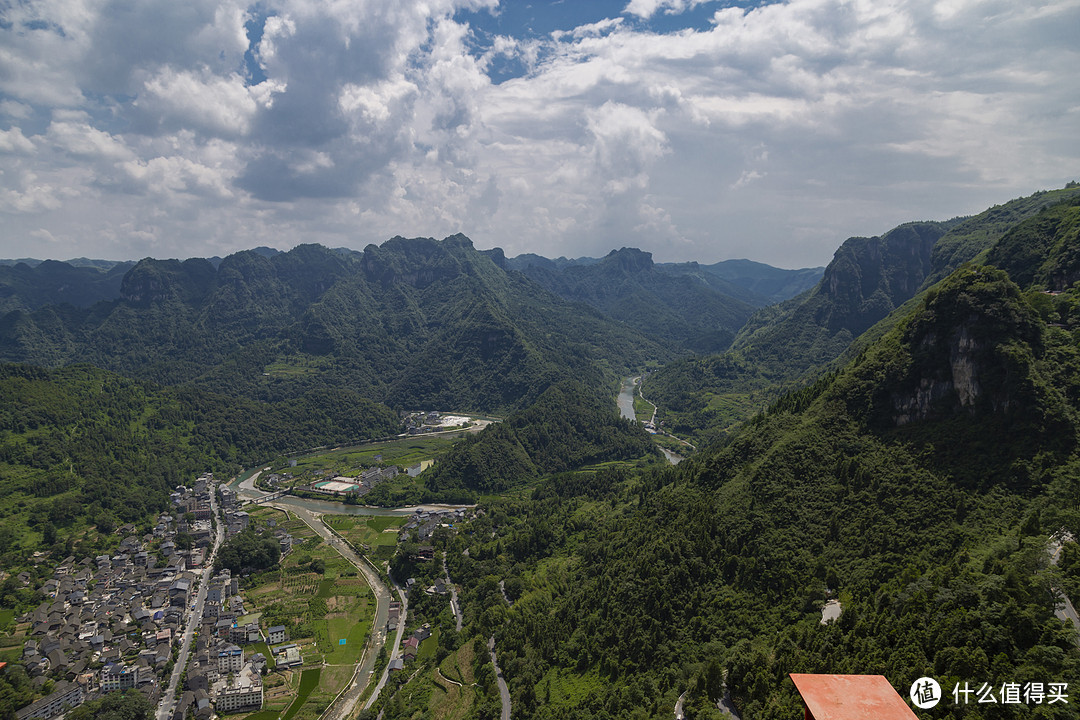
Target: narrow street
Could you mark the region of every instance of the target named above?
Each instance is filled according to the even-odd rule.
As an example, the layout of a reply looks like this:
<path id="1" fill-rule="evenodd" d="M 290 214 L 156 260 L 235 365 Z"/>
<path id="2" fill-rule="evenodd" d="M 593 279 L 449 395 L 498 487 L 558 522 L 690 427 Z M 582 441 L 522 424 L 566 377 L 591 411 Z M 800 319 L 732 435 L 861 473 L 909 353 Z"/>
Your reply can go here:
<path id="1" fill-rule="evenodd" d="M 161 700 L 156 712 L 156 720 L 167 720 L 171 715 L 176 704 L 175 695 L 181 677 L 187 665 L 195 632 L 201 620 L 208 582 L 211 576 L 214 562 L 218 551 L 224 540 L 224 527 L 218 515 L 216 492 L 210 492 L 211 511 L 216 529 L 213 547 L 204 564 L 194 608 L 189 610 L 188 622 L 184 632 L 180 651 L 173 669 L 168 686 L 162 691 Z"/>
<path id="2" fill-rule="evenodd" d="M 501 713 L 501 720 L 510 720 L 511 716 L 511 699 L 509 691 L 502 672 L 498 665 L 495 650 L 495 641 L 494 636 L 489 638 L 488 645 L 493 666 L 495 670 L 502 708 Z"/>
<path id="3" fill-rule="evenodd" d="M 451 599 L 451 608 L 455 618 L 455 624 L 457 632 L 461 633 L 463 626 L 463 621 L 456 588 L 453 584 L 450 578 L 446 561 L 445 554 L 442 561 L 446 585 L 450 589 Z"/>

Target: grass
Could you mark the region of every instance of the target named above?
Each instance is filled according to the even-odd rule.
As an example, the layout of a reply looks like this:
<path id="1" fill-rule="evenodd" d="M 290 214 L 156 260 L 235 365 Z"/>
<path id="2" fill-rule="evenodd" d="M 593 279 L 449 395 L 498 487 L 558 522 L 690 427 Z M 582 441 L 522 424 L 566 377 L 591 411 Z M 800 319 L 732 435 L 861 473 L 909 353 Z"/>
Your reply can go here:
<path id="1" fill-rule="evenodd" d="M 478 696 L 478 690 L 471 686 L 475 679 L 472 674 L 473 650 L 471 642 L 467 642 L 457 651 L 448 655 L 440 666 L 439 671 L 445 678 L 463 683 L 463 687 L 448 683 L 440 682 L 431 696 L 428 708 L 428 715 L 436 720 L 459 720 L 469 716 Z"/>
<path id="2" fill-rule="evenodd" d="M 439 637 L 441 633 L 441 629 L 436 629 L 434 633 L 420 644 L 417 654 L 417 663 L 422 662 L 434 657 L 438 644 Z"/>
<path id="3" fill-rule="evenodd" d="M 0 629 L 7 628 L 14 618 L 14 609 L 2 609 L 0 612 Z"/>
<path id="4" fill-rule="evenodd" d="M 337 474 L 356 477 L 363 468 L 373 466 L 379 463 L 406 466 L 412 465 L 425 460 L 432 460 L 443 454 L 458 441 L 458 437 L 441 436 L 437 437 L 413 437 L 338 448 L 293 458 L 296 462 L 295 468 L 287 465 L 275 466 L 275 471 L 284 471 L 296 476 L 308 471 L 321 471 L 330 470 Z M 381 456 L 381 461 L 376 461 L 376 456 Z"/>
<path id="5" fill-rule="evenodd" d="M 655 409 L 655 405 L 646 400 L 639 395 L 635 395 L 633 403 L 635 413 L 637 420 L 644 423 L 650 420 Z"/>
<path id="6" fill-rule="evenodd" d="M 580 675 L 563 668 L 552 668 L 535 686 L 536 696 L 541 703 L 554 707 L 576 707 L 590 694 L 603 688 L 607 683 L 597 675 L 592 673 Z"/>
<path id="7" fill-rule="evenodd" d="M 281 720 L 291 720 L 297 713 L 319 683 L 321 672 L 321 668 L 303 670 L 301 677 L 297 696 Z"/>
<path id="8" fill-rule="evenodd" d="M 402 516 L 331 516 L 326 518 L 326 522 L 336 531 L 357 547 L 362 546 L 377 553 L 382 548 L 390 548 L 392 555 L 398 541 L 398 534 L 396 530 L 407 522 L 409 518 Z"/>

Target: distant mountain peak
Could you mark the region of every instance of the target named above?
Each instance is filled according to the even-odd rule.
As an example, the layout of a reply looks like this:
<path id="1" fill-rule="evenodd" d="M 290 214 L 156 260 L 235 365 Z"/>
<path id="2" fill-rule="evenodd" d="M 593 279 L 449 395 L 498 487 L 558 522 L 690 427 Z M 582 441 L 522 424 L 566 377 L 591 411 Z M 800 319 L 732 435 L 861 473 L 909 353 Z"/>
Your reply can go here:
<path id="1" fill-rule="evenodd" d="M 603 259 L 602 263 L 610 267 L 616 267 L 626 272 L 642 272 L 651 270 L 654 266 L 651 253 L 635 248 L 624 247 L 618 250 L 613 250 Z"/>

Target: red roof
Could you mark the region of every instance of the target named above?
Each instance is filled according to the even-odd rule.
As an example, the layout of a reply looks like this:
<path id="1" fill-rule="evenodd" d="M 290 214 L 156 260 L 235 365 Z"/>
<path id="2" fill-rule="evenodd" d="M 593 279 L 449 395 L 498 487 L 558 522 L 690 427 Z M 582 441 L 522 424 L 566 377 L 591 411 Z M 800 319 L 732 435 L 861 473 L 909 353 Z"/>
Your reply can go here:
<path id="1" fill-rule="evenodd" d="M 791 673 L 791 677 L 813 720 L 866 720 L 870 718 L 877 720 L 918 720 L 917 716 L 884 676 L 878 675 L 855 675 L 801 674 Z"/>

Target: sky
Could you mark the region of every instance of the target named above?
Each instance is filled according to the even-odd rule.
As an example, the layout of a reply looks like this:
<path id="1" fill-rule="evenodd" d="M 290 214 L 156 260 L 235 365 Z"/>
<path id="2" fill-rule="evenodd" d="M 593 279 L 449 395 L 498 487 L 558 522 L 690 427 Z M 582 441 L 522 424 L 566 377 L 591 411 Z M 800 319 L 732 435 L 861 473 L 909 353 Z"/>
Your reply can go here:
<path id="1" fill-rule="evenodd" d="M 24 0 L 0 4 L 0 257 L 133 259 L 222 255 L 262 245 L 284 250 L 305 242 L 358 249 L 394 237 L 469 235 L 476 247 L 557 257 L 602 256 L 615 247 L 640 247 L 659 261 L 749 259 L 789 268 L 824 265 L 847 236 L 874 236 L 910 220 L 943 220 L 1080 179 L 1080 0 L 789 0 L 781 3 L 692 0 L 240 0 Z"/>

